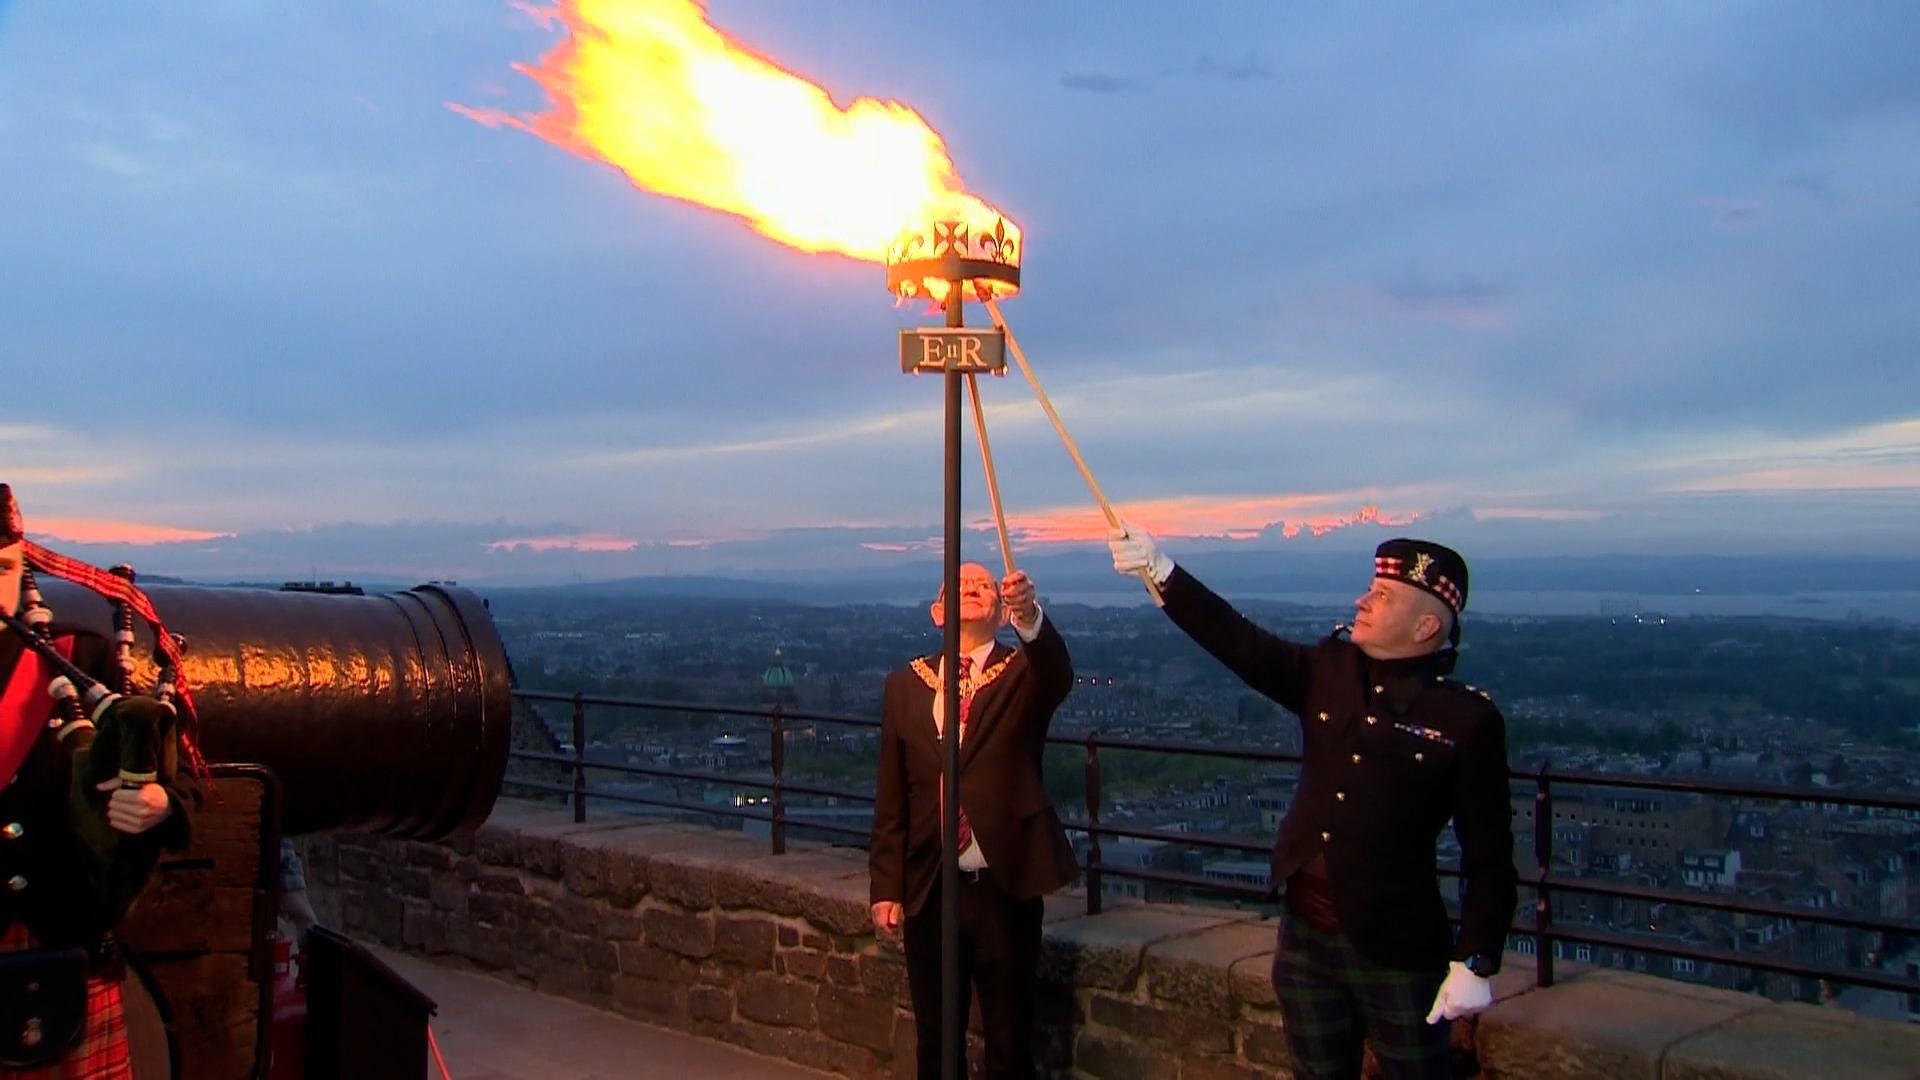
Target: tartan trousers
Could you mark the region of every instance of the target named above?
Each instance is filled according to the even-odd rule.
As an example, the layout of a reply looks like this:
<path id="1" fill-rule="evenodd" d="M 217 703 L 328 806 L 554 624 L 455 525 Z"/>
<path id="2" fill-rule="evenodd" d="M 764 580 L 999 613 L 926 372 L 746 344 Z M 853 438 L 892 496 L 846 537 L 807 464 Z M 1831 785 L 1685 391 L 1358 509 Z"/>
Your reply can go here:
<path id="1" fill-rule="evenodd" d="M 1367 1042 L 1390 1080 L 1452 1080 L 1452 1059 L 1448 1021 L 1430 1025 L 1425 1021 L 1446 971 L 1404 971 L 1384 967 L 1363 957 L 1344 934 L 1329 934 L 1314 929 L 1283 906 L 1272 976 L 1282 1015 L 1294 1076 L 1299 1080 L 1359 1080 Z"/>

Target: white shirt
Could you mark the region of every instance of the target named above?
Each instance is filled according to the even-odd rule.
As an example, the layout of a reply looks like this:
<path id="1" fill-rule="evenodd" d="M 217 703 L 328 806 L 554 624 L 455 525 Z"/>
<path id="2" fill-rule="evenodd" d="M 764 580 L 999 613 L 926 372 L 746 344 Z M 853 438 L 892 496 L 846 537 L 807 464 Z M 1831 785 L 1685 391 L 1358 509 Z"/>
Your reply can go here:
<path id="1" fill-rule="evenodd" d="M 962 869 L 977 871 L 987 867 L 987 860 L 979 845 L 977 831 L 970 836 L 968 846 L 960 853 L 959 864 Z M 965 655 L 971 662 L 971 671 L 977 673 L 984 670 L 996 643 L 991 640 Z M 1022 642 L 1031 643 L 1037 636 L 1044 614 L 1040 611 L 1030 625 L 1023 626 L 1016 620 L 1011 620 L 1011 625 Z M 944 715 L 945 693 L 935 692 L 931 715 L 937 732 L 944 737 Z M 967 729 L 963 726 L 959 734 L 964 745 Z M 944 684 L 944 655 L 941 660 L 941 673 Z"/>

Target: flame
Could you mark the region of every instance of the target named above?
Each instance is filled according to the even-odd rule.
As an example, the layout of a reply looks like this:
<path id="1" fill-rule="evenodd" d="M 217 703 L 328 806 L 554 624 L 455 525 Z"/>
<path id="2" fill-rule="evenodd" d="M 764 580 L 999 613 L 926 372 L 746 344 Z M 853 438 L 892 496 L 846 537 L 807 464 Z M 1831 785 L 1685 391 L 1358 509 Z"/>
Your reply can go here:
<path id="1" fill-rule="evenodd" d="M 809 253 L 832 252 L 867 261 L 884 261 L 896 236 L 938 222 L 958 222 L 979 236 L 1014 227 L 999 212 L 966 192 L 939 135 L 908 105 L 861 96 L 841 110 L 820 87 L 784 69 L 713 27 L 700 0 L 562 0 L 554 9 L 523 8 L 547 25 L 561 24 L 570 35 L 533 66 L 514 65 L 546 91 L 552 107 L 541 114 L 517 116 L 448 102 L 450 109 L 484 124 L 522 129 L 573 153 L 618 167 L 636 187 L 736 215 L 768 237 Z"/>

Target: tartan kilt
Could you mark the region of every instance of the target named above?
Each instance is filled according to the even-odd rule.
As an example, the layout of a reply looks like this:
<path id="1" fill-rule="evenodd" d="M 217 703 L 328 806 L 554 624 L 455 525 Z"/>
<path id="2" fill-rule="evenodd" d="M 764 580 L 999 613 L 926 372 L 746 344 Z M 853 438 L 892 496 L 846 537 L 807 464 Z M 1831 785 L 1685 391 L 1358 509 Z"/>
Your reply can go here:
<path id="1" fill-rule="evenodd" d="M 64 1056 L 50 1065 L 23 1070 L 0 1067 L 0 1080 L 132 1080 L 132 1072 L 120 986 L 117 982 L 90 975 L 87 981 L 87 1012 L 79 1038 Z M 36 946 L 23 925 L 15 922 L 0 939 L 0 951 L 17 951 Z"/>

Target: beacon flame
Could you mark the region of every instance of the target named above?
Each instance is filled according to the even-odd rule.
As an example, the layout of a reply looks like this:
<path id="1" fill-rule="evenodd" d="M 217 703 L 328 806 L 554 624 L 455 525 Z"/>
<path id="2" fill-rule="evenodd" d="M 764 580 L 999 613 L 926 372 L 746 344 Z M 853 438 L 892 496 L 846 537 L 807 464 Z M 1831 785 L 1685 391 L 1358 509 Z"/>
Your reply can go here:
<path id="1" fill-rule="evenodd" d="M 962 224 L 970 237 L 998 237 L 1001 251 L 1019 252 L 1019 230 L 999 212 L 966 192 L 939 135 L 907 104 L 863 97 L 840 109 L 825 91 L 716 29 L 699 0 L 562 0 L 556 8 L 524 8 L 547 23 L 563 25 L 569 36 L 533 66 L 515 67 L 544 88 L 552 104 L 546 112 L 521 116 L 451 104 L 450 108 L 482 123 L 520 128 L 571 152 L 618 167 L 636 187 L 736 215 L 766 236 L 807 252 L 832 252 L 874 262 L 885 261 L 903 234 L 926 233 L 937 223 Z"/>

